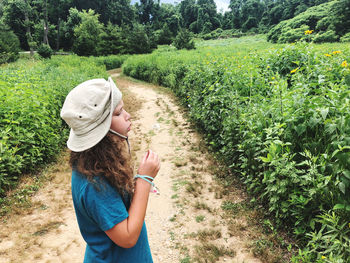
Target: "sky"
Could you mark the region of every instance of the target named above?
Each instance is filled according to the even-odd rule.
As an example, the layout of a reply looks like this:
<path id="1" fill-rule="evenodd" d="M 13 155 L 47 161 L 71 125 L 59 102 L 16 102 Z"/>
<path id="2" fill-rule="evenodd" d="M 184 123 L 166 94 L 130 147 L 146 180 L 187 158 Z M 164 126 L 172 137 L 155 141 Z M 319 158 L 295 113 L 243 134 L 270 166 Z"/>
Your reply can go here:
<path id="1" fill-rule="evenodd" d="M 222 10 L 224 12 L 228 10 L 228 6 L 230 2 L 230 0 L 214 0 L 216 4 L 218 12 Z M 160 3 L 170 3 L 172 4 L 179 3 L 182 1 L 180 0 L 160 0 Z M 131 4 L 134 4 L 136 2 L 140 2 L 137 0 L 131 0 Z"/>

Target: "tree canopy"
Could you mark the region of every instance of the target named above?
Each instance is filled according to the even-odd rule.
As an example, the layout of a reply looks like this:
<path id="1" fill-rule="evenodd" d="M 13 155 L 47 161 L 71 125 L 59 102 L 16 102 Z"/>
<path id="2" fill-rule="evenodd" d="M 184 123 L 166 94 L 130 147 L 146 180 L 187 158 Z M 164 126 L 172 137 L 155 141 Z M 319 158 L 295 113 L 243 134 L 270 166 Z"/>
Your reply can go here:
<path id="1" fill-rule="evenodd" d="M 303 29 L 312 29 L 319 35 L 313 40 L 318 41 L 337 41 L 350 32 L 350 0 L 340 0 L 332 2 L 328 0 L 230 0 L 229 10 L 224 13 L 217 12 L 217 7 L 214 0 L 184 0 L 175 5 L 160 3 L 160 0 L 140 0 L 133 5 L 129 0 L 4 0 L 0 2 L 0 22 L 16 35 L 23 50 L 34 50 L 43 43 L 56 50 L 63 49 L 68 51 L 72 50 L 79 54 L 88 55 L 149 52 L 159 44 L 171 44 L 183 28 L 206 39 L 217 37 L 239 36 L 246 33 L 268 33 L 269 39 L 276 42 L 291 41 L 301 38 Z M 137 34 L 144 43 L 144 50 L 140 51 L 138 46 L 131 41 Z M 97 31 L 95 36 L 89 36 L 89 29 L 88 24 L 91 22 L 90 26 L 95 25 Z M 97 43 L 100 41 L 112 41 L 113 44 Z M 91 21 L 86 20 L 87 13 L 91 15 Z"/>

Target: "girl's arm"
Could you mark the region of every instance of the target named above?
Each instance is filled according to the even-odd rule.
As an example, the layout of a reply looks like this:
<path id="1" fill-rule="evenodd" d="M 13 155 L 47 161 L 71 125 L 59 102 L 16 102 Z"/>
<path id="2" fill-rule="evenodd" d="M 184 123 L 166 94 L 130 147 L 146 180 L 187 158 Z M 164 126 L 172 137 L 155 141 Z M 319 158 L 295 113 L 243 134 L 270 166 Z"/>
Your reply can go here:
<path id="1" fill-rule="evenodd" d="M 143 224 L 146 212 L 149 194 L 151 185 L 147 182 L 139 178 L 136 181 L 134 193 L 131 204 L 129 210 L 129 217 L 105 232 L 114 243 L 121 247 L 128 248 L 133 247 L 136 243 L 139 237 Z M 160 166 L 158 155 L 150 150 L 145 154 L 142 160 L 138 172 L 139 174 L 146 175 L 150 176 L 154 178 L 157 174 L 159 170 Z"/>

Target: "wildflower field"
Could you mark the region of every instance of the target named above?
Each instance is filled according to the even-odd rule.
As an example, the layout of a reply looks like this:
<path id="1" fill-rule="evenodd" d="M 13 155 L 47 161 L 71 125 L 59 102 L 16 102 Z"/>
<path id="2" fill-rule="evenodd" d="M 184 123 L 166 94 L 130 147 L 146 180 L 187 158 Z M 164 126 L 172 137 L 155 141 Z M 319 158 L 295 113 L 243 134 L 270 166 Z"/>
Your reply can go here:
<path id="1" fill-rule="evenodd" d="M 304 42 L 286 45 L 274 45 L 266 42 L 263 36 L 200 42 L 196 43 L 197 49 L 192 51 L 176 51 L 168 47 L 162 47 L 151 54 L 130 57 L 123 63 L 123 72 L 135 78 L 163 85 L 172 89 L 188 109 L 191 118 L 205 135 L 208 143 L 219 156 L 245 184 L 252 197 L 252 201 L 265 206 L 279 228 L 292 232 L 299 241 L 300 252 L 292 258 L 293 262 L 349 262 L 350 254 L 350 104 L 350 50 L 347 44 L 327 44 L 317 45 Z"/>

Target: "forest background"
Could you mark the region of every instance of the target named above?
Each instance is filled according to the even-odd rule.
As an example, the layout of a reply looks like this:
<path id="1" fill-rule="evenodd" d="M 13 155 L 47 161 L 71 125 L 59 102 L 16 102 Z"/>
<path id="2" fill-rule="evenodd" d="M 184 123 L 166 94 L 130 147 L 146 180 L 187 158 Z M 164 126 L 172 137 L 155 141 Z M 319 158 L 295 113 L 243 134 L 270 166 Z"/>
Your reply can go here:
<path id="1" fill-rule="evenodd" d="M 349 0 L 330 1 L 326 0 L 295 0 L 291 1 L 275 0 L 230 0 L 227 12 L 218 12 L 215 0 L 184 0 L 174 5 L 152 0 L 142 0 L 133 4 L 128 0 L 113 1 L 109 0 L 93 1 L 69 0 L 1 0 L 0 5 L 0 54 L 0 63 L 17 60 L 19 50 L 41 50 L 49 55 L 51 50 L 57 50 L 72 51 L 78 55 L 91 56 L 97 56 L 115 54 L 149 53 L 159 45 L 173 43 L 176 37 L 188 39 L 191 35 L 205 39 L 237 37 L 247 34 L 268 33 L 268 40 L 275 42 L 293 42 L 304 37 L 304 31 L 309 30 L 314 31 L 313 38 L 315 43 L 345 41 L 350 39 L 349 29 L 350 5 Z M 193 45 L 178 45 L 179 48 L 193 48 Z"/>

